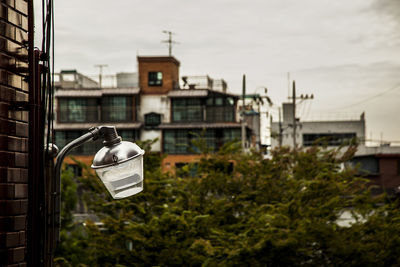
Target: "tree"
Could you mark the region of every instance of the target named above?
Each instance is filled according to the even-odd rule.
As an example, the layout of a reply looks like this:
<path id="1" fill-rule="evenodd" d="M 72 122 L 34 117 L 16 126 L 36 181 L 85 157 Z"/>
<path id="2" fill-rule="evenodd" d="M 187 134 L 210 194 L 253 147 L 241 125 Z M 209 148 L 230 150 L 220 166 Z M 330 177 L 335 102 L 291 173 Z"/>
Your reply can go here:
<path id="1" fill-rule="evenodd" d="M 81 263 L 90 266 L 209 266 L 296 266 L 300 265 L 317 266 L 344 265 L 348 266 L 371 265 L 400 265 L 400 216 L 398 210 L 398 201 L 385 196 L 374 197 L 369 194 L 368 181 L 358 177 L 354 169 L 341 168 L 341 164 L 350 158 L 355 149 L 352 145 L 346 153 L 315 147 L 304 150 L 291 150 L 286 147 L 273 151 L 272 159 L 265 159 L 255 151 L 244 155 L 240 150 L 240 144 L 234 142 L 222 147 L 216 154 L 204 153 L 197 163 L 197 173 L 192 176 L 182 172 L 175 174 L 161 172 L 161 155 L 147 153 L 145 159 L 145 183 L 143 192 L 127 199 L 113 200 L 91 172 L 81 179 L 86 189 L 86 200 L 92 211 L 99 216 L 104 224 L 101 228 L 88 221 L 81 251 L 76 252 Z M 354 215 L 354 222 L 349 228 L 337 225 L 342 211 L 351 211 Z M 66 261 L 78 264 L 70 256 L 62 254 Z M 70 234 L 71 239 L 77 238 Z"/>

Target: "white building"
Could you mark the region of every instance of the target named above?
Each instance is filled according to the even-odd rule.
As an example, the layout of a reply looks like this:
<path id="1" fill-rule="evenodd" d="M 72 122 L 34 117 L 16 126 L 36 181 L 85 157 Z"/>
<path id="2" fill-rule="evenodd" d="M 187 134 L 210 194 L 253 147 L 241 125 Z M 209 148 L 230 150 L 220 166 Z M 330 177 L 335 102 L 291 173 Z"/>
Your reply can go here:
<path id="1" fill-rule="evenodd" d="M 365 122 L 364 113 L 362 113 L 359 119 L 349 120 L 330 120 L 325 121 L 321 120 L 317 121 L 302 121 L 298 118 L 296 118 L 296 135 L 295 137 L 297 146 L 301 147 L 306 146 L 310 146 L 314 144 L 322 144 L 334 147 L 347 143 L 354 139 L 356 139 L 360 145 L 365 145 Z M 293 103 L 283 103 L 283 119 L 281 122 L 271 121 L 271 147 L 274 148 L 278 146 L 288 146 L 293 147 L 294 143 L 293 110 Z"/>

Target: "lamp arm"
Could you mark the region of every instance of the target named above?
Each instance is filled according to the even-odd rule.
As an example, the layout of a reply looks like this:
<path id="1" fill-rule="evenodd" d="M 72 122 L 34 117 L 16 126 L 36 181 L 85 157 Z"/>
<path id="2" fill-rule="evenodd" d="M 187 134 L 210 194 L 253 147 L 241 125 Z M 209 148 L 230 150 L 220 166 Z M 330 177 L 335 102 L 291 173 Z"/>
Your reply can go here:
<path id="1" fill-rule="evenodd" d="M 93 140 L 97 139 L 100 135 L 100 129 L 96 127 L 94 128 L 89 129 L 89 132 L 81 136 L 67 144 L 58 154 L 56 158 L 55 171 L 56 178 L 60 173 L 62 164 L 62 163 L 67 154 L 74 148 L 79 146 L 91 140 Z"/>
<path id="2" fill-rule="evenodd" d="M 53 181 L 53 185 L 51 198 L 52 208 L 52 214 L 53 218 L 52 223 L 52 227 L 55 232 L 55 237 L 58 243 L 59 239 L 60 224 L 61 222 L 60 218 L 61 212 L 61 169 L 63 160 L 72 149 L 81 145 L 89 141 L 97 139 L 101 134 L 101 128 L 96 127 L 89 129 L 89 132 L 81 136 L 67 144 L 58 154 L 56 158 L 56 161 L 54 169 L 55 180 Z M 58 216 L 55 216 L 57 212 Z"/>
<path id="3" fill-rule="evenodd" d="M 52 208 L 52 214 L 53 218 L 52 223 L 52 228 L 54 229 L 57 242 L 59 241 L 59 235 L 61 219 L 60 220 L 61 210 L 61 169 L 63 160 L 72 149 L 81 145 L 89 141 L 93 141 L 99 138 L 100 136 L 104 138 L 103 144 L 106 146 L 111 146 L 122 141 L 118 135 L 116 130 L 114 126 L 100 126 L 98 127 L 93 127 L 88 130 L 89 132 L 81 136 L 67 144 L 59 153 L 56 158 L 56 161 L 54 169 L 55 180 L 53 182 L 51 198 Z M 57 212 L 58 216 L 55 216 Z"/>

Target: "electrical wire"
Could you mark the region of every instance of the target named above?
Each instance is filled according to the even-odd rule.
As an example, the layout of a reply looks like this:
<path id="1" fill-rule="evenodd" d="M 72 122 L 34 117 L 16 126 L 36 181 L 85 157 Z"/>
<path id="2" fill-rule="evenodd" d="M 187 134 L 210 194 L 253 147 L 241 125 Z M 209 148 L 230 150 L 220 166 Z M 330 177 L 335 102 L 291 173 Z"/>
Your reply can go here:
<path id="1" fill-rule="evenodd" d="M 336 108 L 339 109 L 344 109 L 356 106 L 372 100 L 386 94 L 387 93 L 391 91 L 400 87 L 400 83 L 397 84 L 382 92 L 372 96 L 366 98 L 360 101 L 354 103 L 350 105 L 347 105 L 342 107 Z"/>

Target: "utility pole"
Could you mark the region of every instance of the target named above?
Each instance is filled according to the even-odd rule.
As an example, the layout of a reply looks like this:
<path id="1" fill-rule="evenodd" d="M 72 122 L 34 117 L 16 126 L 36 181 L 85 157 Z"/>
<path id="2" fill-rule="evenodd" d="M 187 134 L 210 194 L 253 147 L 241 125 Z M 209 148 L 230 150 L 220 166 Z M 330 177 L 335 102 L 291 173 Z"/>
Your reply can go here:
<path id="1" fill-rule="evenodd" d="M 292 99 L 292 103 L 293 109 L 292 113 L 293 119 L 293 147 L 295 148 L 297 147 L 296 136 L 297 125 L 296 114 L 296 99 L 305 100 L 313 99 L 315 95 L 311 94 L 310 96 L 307 94 L 304 96 L 302 93 L 300 97 L 297 97 L 296 94 L 296 88 L 295 81 L 293 81 L 292 86 L 292 97 L 289 97 L 289 99 Z"/>
<path id="2" fill-rule="evenodd" d="M 102 88 L 102 77 L 103 67 L 108 67 L 108 65 L 106 64 L 98 64 L 94 66 L 99 68 L 99 87 Z"/>
<path id="3" fill-rule="evenodd" d="M 279 106 L 278 110 L 279 114 L 279 137 L 278 135 L 279 147 L 283 146 L 282 145 L 283 130 L 282 126 L 281 113 L 281 109 Z"/>
<path id="4" fill-rule="evenodd" d="M 295 81 L 293 81 L 292 93 L 293 107 L 293 144 L 294 150 L 296 147 L 296 94 Z"/>
<path id="5" fill-rule="evenodd" d="M 171 58 L 172 54 L 172 45 L 174 44 L 178 44 L 178 43 L 172 40 L 172 34 L 174 34 L 173 32 L 164 30 L 163 33 L 168 34 L 168 38 L 167 40 L 163 40 L 162 43 L 168 43 L 169 51 L 169 55 Z"/>
<path id="6" fill-rule="evenodd" d="M 246 78 L 245 74 L 243 74 L 242 85 L 242 100 L 241 123 L 241 130 L 242 148 L 244 152 L 246 148 L 246 138 L 245 119 L 245 103 L 246 85 Z"/>

